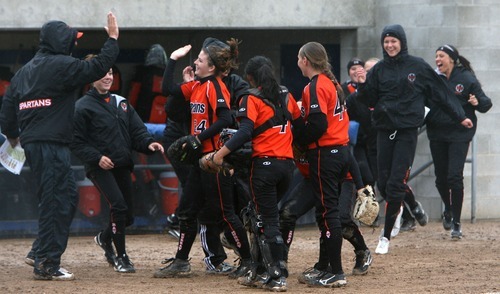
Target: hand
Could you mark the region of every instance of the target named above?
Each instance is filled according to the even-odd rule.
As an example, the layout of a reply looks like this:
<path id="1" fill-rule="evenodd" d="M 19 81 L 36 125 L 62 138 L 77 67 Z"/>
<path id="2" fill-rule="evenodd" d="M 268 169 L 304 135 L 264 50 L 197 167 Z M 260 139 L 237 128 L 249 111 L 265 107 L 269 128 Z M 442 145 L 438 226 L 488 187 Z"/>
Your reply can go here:
<path id="1" fill-rule="evenodd" d="M 192 47 L 191 45 L 186 45 L 183 47 L 179 48 L 173 52 L 171 54 L 170 59 L 175 60 L 179 59 L 179 58 L 183 57 L 189 52 Z"/>
<path id="2" fill-rule="evenodd" d="M 7 139 L 10 144 L 12 148 L 14 148 L 18 145 L 19 141 L 19 137 L 15 138 L 7 138 Z"/>
<path id="3" fill-rule="evenodd" d="M 364 68 L 360 68 L 355 71 L 354 75 L 356 79 L 354 82 L 363 83 L 366 81 L 366 70 Z"/>
<path id="4" fill-rule="evenodd" d="M 477 99 L 474 94 L 469 94 L 469 98 L 468 103 L 469 103 L 474 106 L 477 106 L 479 103 Z"/>
<path id="5" fill-rule="evenodd" d="M 107 15 L 107 26 L 105 26 L 105 29 L 108 34 L 109 37 L 114 39 L 118 40 L 119 35 L 119 31 L 117 23 L 116 18 L 112 12 L 109 12 Z"/>
<path id="6" fill-rule="evenodd" d="M 154 142 L 152 143 L 148 146 L 148 148 L 149 150 L 154 151 L 161 151 L 161 153 L 164 153 L 164 149 L 162 145 L 160 143 Z"/>
<path id="7" fill-rule="evenodd" d="M 111 160 L 111 159 L 105 156 L 102 156 L 99 162 L 99 167 L 100 167 L 105 170 L 109 170 L 113 168 L 114 168 L 114 164 Z"/>
<path id="8" fill-rule="evenodd" d="M 184 69 L 182 73 L 183 75 L 183 81 L 186 82 L 190 82 L 194 80 L 194 70 L 192 66 L 188 66 L 185 68 Z"/>
<path id="9" fill-rule="evenodd" d="M 468 118 L 464 119 L 461 123 L 461 125 L 467 128 L 472 128 L 473 126 L 473 122 Z"/>

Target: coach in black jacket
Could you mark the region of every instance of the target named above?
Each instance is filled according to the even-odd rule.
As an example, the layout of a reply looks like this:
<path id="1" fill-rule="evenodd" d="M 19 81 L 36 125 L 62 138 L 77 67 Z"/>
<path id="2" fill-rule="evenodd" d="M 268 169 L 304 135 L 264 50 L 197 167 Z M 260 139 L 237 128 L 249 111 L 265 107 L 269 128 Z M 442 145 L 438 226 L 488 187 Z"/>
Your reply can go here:
<path id="1" fill-rule="evenodd" d="M 69 233 L 69 228 L 75 212 L 78 198 L 74 176 L 70 163 L 70 152 L 68 145 L 72 138 L 74 103 L 73 93 L 77 88 L 103 77 L 115 61 L 119 53 L 117 41 L 119 32 L 115 16 L 110 12 L 107 17 L 107 25 L 106 30 L 109 36 L 102 49 L 99 58 L 89 61 L 80 60 L 70 56 L 77 39 L 83 34 L 61 21 L 51 21 L 43 25 L 40 35 L 40 48 L 34 57 L 15 74 L 4 98 L 0 117 L 1 129 L 13 146 L 20 142 L 25 151 L 27 160 L 38 185 L 37 195 L 39 200 L 39 227 L 38 236 L 25 262 L 34 265 L 34 279 L 55 280 L 73 280 L 75 275 L 60 267 L 61 256 L 66 249 Z"/>

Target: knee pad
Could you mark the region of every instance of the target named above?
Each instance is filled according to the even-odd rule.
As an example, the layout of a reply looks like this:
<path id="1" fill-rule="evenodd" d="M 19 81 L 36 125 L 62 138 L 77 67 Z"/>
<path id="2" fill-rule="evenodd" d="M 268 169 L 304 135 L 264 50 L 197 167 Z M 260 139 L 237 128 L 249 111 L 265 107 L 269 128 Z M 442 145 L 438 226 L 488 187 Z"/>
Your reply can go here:
<path id="1" fill-rule="evenodd" d="M 354 236 L 354 229 L 352 227 L 348 226 L 343 226 L 342 229 L 342 237 L 347 240 L 348 240 Z"/>

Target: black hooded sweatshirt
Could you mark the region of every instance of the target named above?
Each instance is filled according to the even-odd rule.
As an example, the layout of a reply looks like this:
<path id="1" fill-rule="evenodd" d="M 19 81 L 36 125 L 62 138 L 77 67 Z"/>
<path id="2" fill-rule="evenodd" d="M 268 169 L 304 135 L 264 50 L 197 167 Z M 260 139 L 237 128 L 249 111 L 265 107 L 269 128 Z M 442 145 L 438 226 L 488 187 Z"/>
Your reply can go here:
<path id="1" fill-rule="evenodd" d="M 421 58 L 409 55 L 408 52 L 406 36 L 403 28 L 399 25 L 389 25 L 384 28 L 381 37 L 382 46 L 386 36 L 396 37 L 401 43 L 401 50 L 395 57 L 391 57 L 384 51 L 384 58 L 373 67 L 367 74 L 366 82 L 358 84 L 358 97 L 374 109 L 372 120 L 375 128 L 383 130 L 394 130 L 421 127 L 424 121 L 424 106 L 430 104 L 429 99 L 457 122 L 461 122 L 466 118 L 463 109 L 453 96 L 446 85 L 427 62 Z"/>
<path id="2" fill-rule="evenodd" d="M 8 138 L 16 138 L 20 136 L 21 144 L 39 141 L 67 144 L 72 141 L 73 125 L 73 118 L 75 99 L 73 94 L 76 89 L 101 78 L 107 73 L 114 63 L 119 53 L 117 39 L 108 38 L 97 58 L 86 61 L 69 56 L 76 40 L 77 30 L 60 21 L 51 21 L 43 25 L 40 35 L 40 48 L 32 59 L 17 72 L 13 78 L 4 98 L 0 116 L 1 130 Z"/>

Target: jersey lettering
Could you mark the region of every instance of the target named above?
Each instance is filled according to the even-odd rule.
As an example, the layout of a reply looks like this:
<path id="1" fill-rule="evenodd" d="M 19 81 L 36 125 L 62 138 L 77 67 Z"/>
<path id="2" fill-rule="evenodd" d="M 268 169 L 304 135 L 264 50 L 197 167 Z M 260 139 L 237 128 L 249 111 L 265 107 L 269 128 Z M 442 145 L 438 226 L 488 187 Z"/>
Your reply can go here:
<path id="1" fill-rule="evenodd" d="M 198 113 L 202 114 L 205 113 L 205 104 L 201 103 L 190 103 L 191 111 L 191 113 Z"/>

